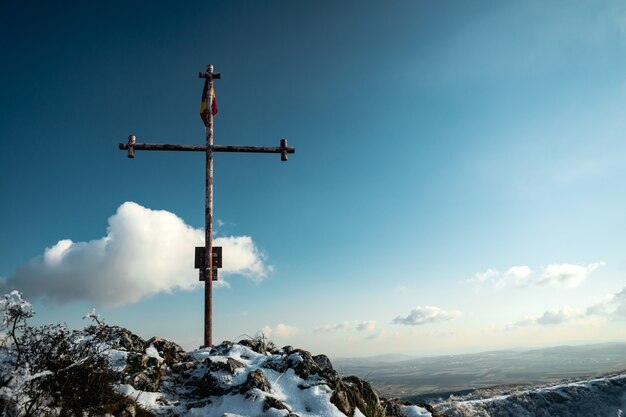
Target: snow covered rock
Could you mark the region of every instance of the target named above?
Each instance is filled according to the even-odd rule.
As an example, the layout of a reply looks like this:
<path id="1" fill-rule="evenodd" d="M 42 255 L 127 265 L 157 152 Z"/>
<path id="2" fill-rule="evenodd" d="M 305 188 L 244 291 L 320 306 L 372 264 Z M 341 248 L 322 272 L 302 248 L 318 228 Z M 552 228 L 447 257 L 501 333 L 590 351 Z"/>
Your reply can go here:
<path id="1" fill-rule="evenodd" d="M 436 412 L 447 417 L 464 417 L 468 416 L 497 417 L 535 416 L 542 417 L 558 416 L 563 417 L 596 416 L 617 417 L 623 415 L 626 408 L 626 374 L 622 373 L 613 376 L 568 382 L 559 384 L 507 391 L 503 389 L 481 390 L 461 398 L 452 398 L 446 401 L 433 405 Z"/>
<path id="2" fill-rule="evenodd" d="M 126 357 L 125 366 L 120 367 L 118 391 L 137 399 L 138 403 L 155 415 L 180 416 L 213 416 L 236 415 L 240 416 L 305 417 L 319 416 L 338 417 L 364 415 L 371 417 L 385 416 L 384 410 L 376 393 L 367 382 L 355 377 L 343 377 L 334 370 L 330 361 L 325 355 L 312 356 L 310 352 L 288 346 L 280 349 L 264 338 L 243 340 L 237 343 L 225 342 L 212 348 L 201 349 L 187 353 L 174 343 L 156 338 L 145 341 L 125 329 L 110 326 L 98 336 L 107 346 L 111 357 Z"/>

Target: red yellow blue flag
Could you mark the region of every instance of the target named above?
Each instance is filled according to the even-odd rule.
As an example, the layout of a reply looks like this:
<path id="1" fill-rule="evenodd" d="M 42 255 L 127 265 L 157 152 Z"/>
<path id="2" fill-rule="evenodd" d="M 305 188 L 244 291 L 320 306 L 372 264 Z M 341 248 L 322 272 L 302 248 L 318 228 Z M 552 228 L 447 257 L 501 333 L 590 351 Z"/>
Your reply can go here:
<path id="1" fill-rule="evenodd" d="M 209 81 L 207 78 L 204 85 L 201 104 L 200 111 L 200 115 L 205 125 L 208 125 L 209 118 L 209 114 L 208 110 L 210 106 L 212 115 L 216 115 L 218 112 L 216 103 L 214 87 L 211 91 L 211 104 L 209 104 L 209 98 L 208 89 Z"/>

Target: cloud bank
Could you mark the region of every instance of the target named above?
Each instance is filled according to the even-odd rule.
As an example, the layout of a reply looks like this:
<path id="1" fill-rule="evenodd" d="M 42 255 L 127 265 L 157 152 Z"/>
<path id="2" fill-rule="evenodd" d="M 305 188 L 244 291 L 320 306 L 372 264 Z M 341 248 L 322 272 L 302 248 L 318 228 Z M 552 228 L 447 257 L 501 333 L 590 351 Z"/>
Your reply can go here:
<path id="1" fill-rule="evenodd" d="M 4 279 L 3 290 L 17 288 L 29 298 L 41 298 L 52 303 L 65 303 L 77 300 L 89 301 L 98 306 L 119 306 L 136 302 L 146 297 L 159 293 L 167 293 L 177 290 L 190 290 L 199 285 L 198 271 L 194 269 L 194 247 L 204 245 L 204 230 L 191 228 L 181 219 L 171 212 L 160 210 L 152 210 L 132 202 L 126 202 L 119 207 L 114 215 L 109 218 L 106 236 L 99 239 L 85 242 L 76 242 L 66 239 L 45 250 L 43 254 L 16 270 L 14 274 Z M 223 267 L 220 271 L 220 281 L 213 282 L 215 286 L 227 286 L 224 276 L 239 274 L 255 281 L 262 281 L 271 271 L 271 266 L 264 264 L 264 258 L 250 236 L 232 236 L 215 239 L 214 244 L 223 246 Z"/>
<path id="2" fill-rule="evenodd" d="M 554 264 L 548 265 L 545 269 L 539 284 L 549 284 L 547 285 L 569 288 L 574 288 L 578 286 L 594 271 L 599 267 L 604 265 L 604 262 L 597 262 L 584 266 L 569 264 Z"/>
<path id="3" fill-rule="evenodd" d="M 491 283 L 494 287 L 499 288 L 514 287 L 518 288 L 537 285 L 549 285 L 555 287 L 570 288 L 574 288 L 578 286 L 588 278 L 591 273 L 601 266 L 606 264 L 603 262 L 596 262 L 586 266 L 571 264 L 551 264 L 544 268 L 539 278 L 534 277 L 532 269 L 528 266 L 512 266 L 503 273 L 491 268 L 483 272 L 476 273 L 473 278 L 463 281 L 465 283 L 469 283 L 481 285 Z"/>
<path id="4" fill-rule="evenodd" d="M 439 322 L 451 320 L 458 318 L 463 314 L 459 311 L 455 310 L 450 311 L 446 311 L 434 306 L 418 306 L 412 310 L 406 317 L 398 316 L 392 322 L 392 324 L 417 325 L 421 325 L 429 323 Z"/>
<path id="5" fill-rule="evenodd" d="M 622 289 L 614 294 L 609 295 L 604 301 L 591 306 L 586 309 L 586 315 L 589 316 L 593 315 L 604 316 L 609 316 L 613 318 L 620 319 L 626 318 L 626 287 L 623 287 Z"/>
<path id="6" fill-rule="evenodd" d="M 319 333 L 328 333 L 340 330 L 374 331 L 375 330 L 377 322 L 373 320 L 360 321 L 355 320 L 351 321 L 344 321 L 339 323 L 326 325 L 315 328 L 313 331 Z"/>
<path id="7" fill-rule="evenodd" d="M 523 327 L 535 325 L 555 325 L 565 323 L 584 316 L 584 315 L 580 310 L 565 306 L 558 309 L 551 309 L 544 311 L 544 313 L 535 317 L 528 317 L 505 326 L 505 330 L 508 330 L 519 327 Z"/>
<path id="8" fill-rule="evenodd" d="M 285 324 L 280 323 L 273 328 L 268 325 L 264 326 L 257 334 L 259 335 L 263 335 L 267 338 L 273 338 L 271 337 L 282 338 L 288 338 L 293 336 L 297 334 L 300 330 L 294 326 L 290 326 Z"/>

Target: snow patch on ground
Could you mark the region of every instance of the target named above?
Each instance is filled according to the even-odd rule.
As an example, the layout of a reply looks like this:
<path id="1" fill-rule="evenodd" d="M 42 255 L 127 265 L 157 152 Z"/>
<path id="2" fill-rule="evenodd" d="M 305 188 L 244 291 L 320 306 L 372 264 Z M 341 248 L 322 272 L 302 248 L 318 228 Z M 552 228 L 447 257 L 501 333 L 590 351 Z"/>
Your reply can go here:
<path id="1" fill-rule="evenodd" d="M 132 385 L 126 384 L 116 385 L 115 389 L 118 393 L 123 394 L 133 399 L 138 403 L 147 409 L 156 408 L 160 406 L 159 400 L 162 399 L 162 394 L 158 392 L 148 392 L 135 389 Z"/>
<path id="2" fill-rule="evenodd" d="M 424 408 L 422 407 L 416 406 L 412 405 L 414 406 L 403 406 L 402 408 L 406 416 L 407 417 L 432 417 L 432 414 Z"/>

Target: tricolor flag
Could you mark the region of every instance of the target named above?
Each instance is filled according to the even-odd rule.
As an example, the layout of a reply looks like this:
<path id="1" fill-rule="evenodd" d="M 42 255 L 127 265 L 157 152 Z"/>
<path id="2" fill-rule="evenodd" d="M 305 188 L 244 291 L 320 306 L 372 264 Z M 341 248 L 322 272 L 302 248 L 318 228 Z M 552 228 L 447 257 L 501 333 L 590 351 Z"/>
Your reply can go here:
<path id="1" fill-rule="evenodd" d="M 207 77 L 204 85 L 201 104 L 200 111 L 200 115 L 205 125 L 208 125 L 209 114 L 208 113 L 209 106 L 208 87 L 209 81 Z M 211 91 L 211 111 L 212 115 L 216 115 L 218 113 L 215 96 L 214 87 Z"/>

